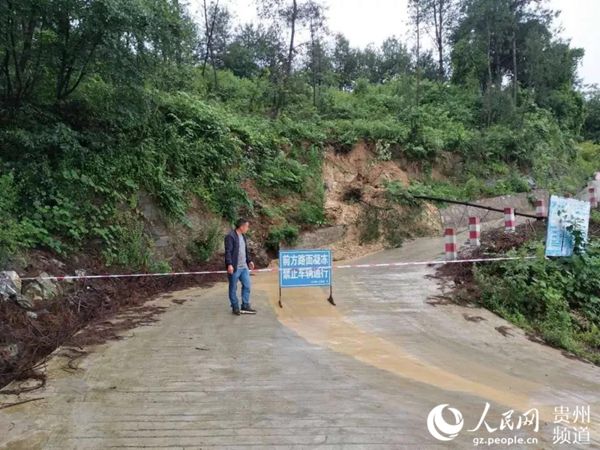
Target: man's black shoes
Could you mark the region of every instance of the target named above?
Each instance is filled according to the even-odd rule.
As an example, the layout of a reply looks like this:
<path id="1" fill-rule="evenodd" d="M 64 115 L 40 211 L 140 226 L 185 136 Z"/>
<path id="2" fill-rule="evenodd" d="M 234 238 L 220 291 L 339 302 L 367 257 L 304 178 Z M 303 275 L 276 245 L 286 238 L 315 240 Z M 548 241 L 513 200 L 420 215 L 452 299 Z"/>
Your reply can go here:
<path id="1" fill-rule="evenodd" d="M 249 306 L 250 305 L 246 306 L 242 305 L 241 309 L 239 308 L 232 308 L 232 313 L 233 315 L 250 314 L 255 314 L 258 312 L 257 311 Z"/>
<path id="2" fill-rule="evenodd" d="M 243 314 L 256 314 L 257 312 L 257 311 L 249 306 L 250 305 L 246 306 L 242 305 L 241 312 Z"/>

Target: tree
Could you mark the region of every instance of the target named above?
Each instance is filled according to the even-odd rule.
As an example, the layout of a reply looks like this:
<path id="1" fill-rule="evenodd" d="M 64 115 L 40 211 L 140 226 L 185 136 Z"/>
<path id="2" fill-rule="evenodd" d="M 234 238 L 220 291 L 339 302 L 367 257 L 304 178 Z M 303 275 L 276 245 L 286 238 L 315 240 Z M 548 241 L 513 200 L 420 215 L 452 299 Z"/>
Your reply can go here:
<path id="1" fill-rule="evenodd" d="M 353 82 L 357 77 L 358 62 L 357 51 L 351 48 L 348 39 L 341 34 L 336 34 L 335 39 L 334 48 L 332 56 L 332 62 L 333 70 L 336 76 L 339 88 L 342 89 L 351 89 Z"/>
<path id="2" fill-rule="evenodd" d="M 415 92 L 416 94 L 415 98 L 417 106 L 420 104 L 420 92 L 421 70 L 421 36 L 423 17 L 423 8 L 424 0 L 409 0 L 408 5 L 410 19 L 414 26 L 415 37 L 416 39 L 415 49 L 416 61 L 415 65 L 416 77 L 416 88 Z"/>
<path id="3" fill-rule="evenodd" d="M 505 86 L 511 81 L 511 98 L 513 107 L 517 107 L 519 87 L 529 89 L 540 106 L 549 108 L 563 116 L 562 123 L 569 127 L 579 128 L 581 122 L 582 104 L 580 96 L 573 93 L 573 87 L 576 82 L 576 69 L 583 52 L 579 49 L 572 49 L 567 43 L 555 38 L 551 29 L 552 20 L 556 15 L 544 7 L 545 0 L 467 0 L 463 5 L 462 15 L 454 31 L 452 38 L 454 44 L 452 52 L 453 80 L 460 84 L 468 84 L 476 80 L 485 96 L 484 106 L 487 125 L 491 124 L 494 119 L 492 111 L 493 96 L 504 97 Z"/>
<path id="4" fill-rule="evenodd" d="M 521 34 L 521 24 L 526 24 L 530 22 L 538 23 L 547 29 L 552 17 L 551 11 L 541 8 L 546 0 L 510 0 L 509 5 L 509 9 L 512 17 L 510 41 L 511 39 L 512 69 L 513 100 L 516 105 L 517 101 L 519 84 L 519 66 L 518 62 L 519 56 L 517 51 L 518 43 L 517 44 L 518 34 Z"/>
<path id="5" fill-rule="evenodd" d="M 255 78 L 260 76 L 265 73 L 269 74 L 273 82 L 275 82 L 277 72 L 284 58 L 284 44 L 274 28 L 268 29 L 261 25 L 247 24 L 237 28 L 235 32 L 223 55 L 223 61 L 224 67 L 230 70 L 237 76 L 247 78 Z"/>
<path id="6" fill-rule="evenodd" d="M 99 48 L 106 44 L 109 36 L 121 28 L 126 19 L 117 7 L 117 0 L 93 1 L 87 0 L 49 0 L 38 2 L 31 0 L 19 1 L 5 0 L 0 5 L 0 13 L 3 33 L 0 43 L 0 50 L 3 54 L 2 75 L 1 81 L 5 100 L 18 106 L 24 98 L 29 97 L 44 74 L 45 69 L 50 69 L 55 77 L 54 95 L 57 100 L 64 100 L 77 88 L 93 63 Z"/>
<path id="7" fill-rule="evenodd" d="M 287 48 L 287 52 L 282 73 L 278 98 L 275 107 L 274 114 L 278 115 L 280 110 L 285 104 L 286 90 L 289 88 L 288 83 L 293 70 L 294 58 L 297 52 L 297 35 L 302 28 L 319 21 L 324 16 L 323 11 L 323 6 L 313 0 L 304 1 L 294 0 L 258 0 L 259 10 L 261 17 L 272 21 L 272 26 L 282 32 L 286 29 L 289 35 Z"/>
<path id="8" fill-rule="evenodd" d="M 92 72 L 101 72 L 108 78 L 123 77 L 120 68 L 124 66 L 124 61 L 136 61 L 138 73 L 142 67 L 149 69 L 159 60 L 162 65 L 173 63 L 180 64 L 190 58 L 195 32 L 193 24 L 177 0 L 142 0 L 135 2 L 120 0 L 7 0 L 0 2 L 0 89 L 3 103 L 17 107 L 34 96 L 36 92 L 54 101 L 63 102 L 77 89 L 85 78 Z"/>
<path id="9" fill-rule="evenodd" d="M 457 18 L 457 10 L 458 4 L 457 0 L 422 0 L 422 9 L 423 21 L 426 26 L 433 28 L 434 44 L 437 54 L 438 76 L 440 80 L 444 80 L 446 75 L 446 54 L 447 42 L 449 34 L 454 25 Z"/>
<path id="10" fill-rule="evenodd" d="M 409 50 L 400 40 L 393 36 L 385 40 L 379 48 L 369 44 L 364 50 L 351 48 L 348 40 L 342 34 L 337 34 L 331 58 L 332 69 L 337 79 L 339 88 L 344 89 L 351 89 L 360 77 L 373 83 L 381 83 L 389 80 L 400 74 L 409 74 L 412 70 L 412 60 Z"/>
<path id="11" fill-rule="evenodd" d="M 42 75 L 43 61 L 47 54 L 48 44 L 44 38 L 50 31 L 50 21 L 47 15 L 48 4 L 32 2 L 1 1 L 0 6 L 0 50 L 2 54 L 2 64 L 0 74 L 0 85 L 2 89 L 2 98 L 4 103 L 18 106 L 26 98 L 30 96 L 37 82 Z"/>
<path id="12" fill-rule="evenodd" d="M 217 66 L 222 64 L 230 28 L 230 15 L 227 9 L 219 5 L 219 0 L 215 0 L 208 5 L 207 0 L 203 0 L 203 7 L 202 11 L 204 20 L 204 33 L 202 45 L 204 48 L 204 52 L 202 64 L 202 75 L 205 76 L 206 67 L 209 60 L 213 69 L 213 80 L 215 89 L 218 87 Z M 217 60 L 220 55 L 220 61 Z"/>
<path id="13" fill-rule="evenodd" d="M 325 51 L 323 43 L 323 35 L 326 31 L 324 14 L 321 6 L 312 1 L 307 3 L 306 7 L 307 9 L 306 13 L 308 18 L 310 38 L 310 49 L 309 64 L 311 75 L 311 84 L 313 95 L 313 106 L 317 107 L 317 102 L 318 90 L 323 80 L 323 71 L 324 61 L 327 57 Z"/>
<path id="14" fill-rule="evenodd" d="M 380 81 L 388 80 L 400 74 L 407 74 L 410 72 L 412 63 L 409 51 L 405 45 L 395 37 L 393 36 L 384 41 L 381 46 L 381 52 L 379 56 L 378 69 Z"/>
<path id="15" fill-rule="evenodd" d="M 594 142 L 600 144 L 600 89 L 595 85 L 586 95 L 586 115 L 583 130 L 583 134 L 585 138 Z"/>
<path id="16" fill-rule="evenodd" d="M 509 52 L 509 39 L 512 22 L 506 0 L 467 0 L 463 5 L 463 14 L 453 34 L 453 49 L 452 56 L 454 81 L 461 83 L 467 83 L 470 78 L 475 78 L 480 84 L 483 92 L 495 85 L 499 86 L 506 71 L 506 59 Z"/>
<path id="17" fill-rule="evenodd" d="M 371 44 L 364 49 L 356 52 L 358 63 L 358 78 L 363 78 L 373 83 L 379 83 L 381 80 L 378 68 L 378 64 L 380 60 L 379 49 Z"/>

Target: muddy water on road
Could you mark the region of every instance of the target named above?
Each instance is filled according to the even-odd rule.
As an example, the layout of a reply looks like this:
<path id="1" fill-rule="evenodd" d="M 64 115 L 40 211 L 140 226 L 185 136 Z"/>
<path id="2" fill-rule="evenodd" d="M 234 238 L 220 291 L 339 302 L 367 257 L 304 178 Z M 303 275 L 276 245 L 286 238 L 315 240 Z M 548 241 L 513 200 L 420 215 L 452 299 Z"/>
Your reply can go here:
<path id="1" fill-rule="evenodd" d="M 522 413 L 536 407 L 540 412 L 540 420 L 550 423 L 554 420 L 554 407 L 574 394 L 575 402 L 597 405 L 600 386 L 600 371 L 588 364 L 580 363 L 583 375 L 580 387 L 572 390 L 559 384 L 557 380 L 539 372 L 538 364 L 544 364 L 546 373 L 559 372 L 570 362 L 557 351 L 529 342 L 522 333 L 513 336 L 512 346 L 521 353 L 516 363 L 504 354 L 498 332 L 490 324 L 511 325 L 485 310 L 477 311 L 489 321 L 486 326 L 477 328 L 477 336 L 462 330 L 471 325 L 462 318 L 462 307 L 454 305 L 445 306 L 444 311 L 426 303 L 431 294 L 439 293 L 437 285 L 425 277 L 433 273 L 432 269 L 421 266 L 413 269 L 404 270 L 401 276 L 396 275 L 396 282 L 402 284 L 402 290 L 394 282 L 394 277 L 379 270 L 372 281 L 367 273 L 359 275 L 350 271 L 337 271 L 335 282 L 336 300 L 339 306 L 335 308 L 326 302 L 327 292 L 315 293 L 316 289 L 283 289 L 283 308 L 277 307 L 278 295 L 276 280 L 266 277 L 257 279 L 256 288 L 265 292 L 281 323 L 311 343 L 354 358 L 363 363 L 392 373 L 398 376 L 445 391 L 462 392 L 505 407 Z M 439 239 L 426 238 L 410 242 L 402 249 L 362 258 L 365 262 L 421 261 L 439 258 L 443 242 Z M 469 349 L 479 344 L 487 346 L 488 359 L 480 360 L 481 355 Z M 377 322 L 378 316 L 373 319 L 369 309 L 377 310 L 381 317 L 389 312 L 388 317 Z M 548 357 L 556 359 L 556 367 L 548 366 Z M 395 334 L 388 332 L 393 327 L 406 329 Z M 404 317 L 403 310 L 411 310 L 410 320 Z M 386 304 L 377 303 L 384 297 L 388 297 Z M 536 362 L 537 355 L 545 359 Z M 599 424 L 591 424 L 591 428 L 596 429 Z M 547 385 L 556 381 L 557 385 Z M 565 383 L 569 375 L 565 374 Z"/>

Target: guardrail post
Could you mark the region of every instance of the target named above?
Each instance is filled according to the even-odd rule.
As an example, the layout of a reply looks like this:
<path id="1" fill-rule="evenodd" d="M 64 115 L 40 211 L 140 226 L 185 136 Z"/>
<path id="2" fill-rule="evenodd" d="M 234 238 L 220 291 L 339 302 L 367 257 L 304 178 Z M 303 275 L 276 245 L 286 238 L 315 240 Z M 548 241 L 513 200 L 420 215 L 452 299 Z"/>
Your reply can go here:
<path id="1" fill-rule="evenodd" d="M 591 208 L 594 209 L 598 207 L 598 199 L 596 196 L 595 187 L 589 187 L 588 190 L 589 197 L 589 201 L 591 205 Z"/>
<path id="2" fill-rule="evenodd" d="M 480 224 L 480 217 L 469 217 L 469 243 L 471 246 L 478 247 L 481 245 L 480 238 L 480 233 L 481 229 Z"/>
<path id="3" fill-rule="evenodd" d="M 543 218 L 547 217 L 547 211 L 544 199 L 537 199 L 536 202 L 536 216 L 539 218 Z"/>
<path id="4" fill-rule="evenodd" d="M 456 236 L 456 232 L 454 228 L 445 228 L 445 252 L 446 260 L 457 260 L 457 249 Z"/>
<path id="5" fill-rule="evenodd" d="M 508 208 L 504 208 L 505 222 L 505 231 L 506 233 L 510 233 L 515 232 L 516 227 L 515 216 L 515 210 L 516 209 L 507 207 Z"/>

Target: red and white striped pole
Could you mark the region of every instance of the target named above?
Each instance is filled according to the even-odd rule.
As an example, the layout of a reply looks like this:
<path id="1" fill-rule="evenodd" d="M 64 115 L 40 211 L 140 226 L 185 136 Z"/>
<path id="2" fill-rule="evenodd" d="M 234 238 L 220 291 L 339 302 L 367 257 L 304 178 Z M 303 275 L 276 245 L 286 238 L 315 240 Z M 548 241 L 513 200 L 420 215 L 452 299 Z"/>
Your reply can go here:
<path id="1" fill-rule="evenodd" d="M 507 207 L 508 208 L 504 208 L 505 222 L 505 231 L 506 233 L 510 233 L 514 232 L 516 228 L 515 214 L 515 210 L 516 209 Z"/>
<path id="2" fill-rule="evenodd" d="M 447 260 L 457 260 L 457 249 L 456 236 L 456 232 L 454 228 L 445 228 L 445 255 Z"/>
<path id="3" fill-rule="evenodd" d="M 536 202 L 536 216 L 539 218 L 543 218 L 547 217 L 547 212 L 545 203 L 544 199 L 537 199 Z"/>
<path id="4" fill-rule="evenodd" d="M 480 217 L 469 217 L 469 242 L 471 246 L 478 247 L 481 245 L 480 240 L 480 234 L 481 230 L 480 225 Z"/>
<path id="5" fill-rule="evenodd" d="M 596 195 L 595 188 L 596 187 L 589 187 L 588 189 L 589 197 L 589 201 L 592 209 L 593 208 L 594 209 L 598 207 L 598 199 Z"/>

